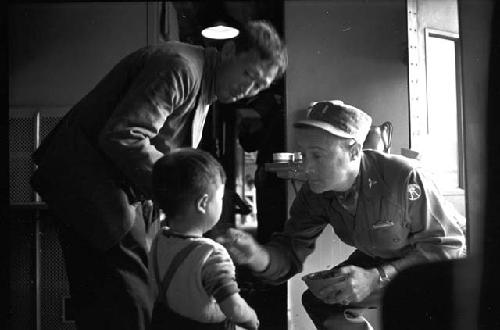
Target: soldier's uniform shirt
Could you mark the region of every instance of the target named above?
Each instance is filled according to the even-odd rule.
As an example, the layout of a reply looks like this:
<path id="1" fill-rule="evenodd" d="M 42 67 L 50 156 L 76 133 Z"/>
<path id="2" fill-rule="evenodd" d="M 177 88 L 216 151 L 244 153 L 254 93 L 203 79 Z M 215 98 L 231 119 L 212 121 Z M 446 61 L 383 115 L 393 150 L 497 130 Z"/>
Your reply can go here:
<path id="1" fill-rule="evenodd" d="M 282 282 L 301 271 L 304 260 L 315 249 L 315 241 L 327 225 L 331 225 L 339 238 L 345 243 L 374 258 L 389 261 L 398 271 L 409 266 L 425 262 L 462 257 L 465 246 L 465 236 L 462 229 L 465 220 L 440 194 L 436 186 L 415 161 L 396 155 L 390 155 L 370 150 L 363 151 L 359 174 L 350 197 L 335 192 L 313 193 L 307 183 L 302 186 L 290 208 L 290 219 L 286 222 L 284 232 L 276 234 L 267 246 L 270 256 L 270 262 L 267 269 L 257 275 L 273 282 Z"/>

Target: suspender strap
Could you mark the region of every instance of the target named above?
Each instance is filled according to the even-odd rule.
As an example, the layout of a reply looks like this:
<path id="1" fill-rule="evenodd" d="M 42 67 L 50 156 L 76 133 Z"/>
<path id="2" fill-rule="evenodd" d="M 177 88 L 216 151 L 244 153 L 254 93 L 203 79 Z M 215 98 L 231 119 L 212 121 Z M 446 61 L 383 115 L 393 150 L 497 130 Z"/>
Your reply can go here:
<path id="1" fill-rule="evenodd" d="M 158 239 L 154 239 L 152 243 L 151 249 L 152 253 L 152 259 L 154 262 L 153 264 L 155 269 L 154 270 L 155 281 L 160 285 L 159 269 L 158 264 L 158 250 L 157 252 Z M 160 231 L 162 230 L 161 228 Z"/>
<path id="2" fill-rule="evenodd" d="M 162 302 L 166 300 L 166 295 L 172 279 L 180 265 L 181 265 L 190 253 L 198 246 L 197 242 L 192 242 L 182 249 L 173 259 L 169 266 L 166 274 L 164 277 L 162 282 L 160 286 L 160 295 L 159 300 Z"/>

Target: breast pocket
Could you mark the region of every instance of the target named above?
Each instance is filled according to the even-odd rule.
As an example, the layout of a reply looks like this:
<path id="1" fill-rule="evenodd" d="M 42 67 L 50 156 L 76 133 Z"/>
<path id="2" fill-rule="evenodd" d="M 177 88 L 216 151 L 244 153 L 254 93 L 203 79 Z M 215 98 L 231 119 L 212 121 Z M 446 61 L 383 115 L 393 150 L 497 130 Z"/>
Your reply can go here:
<path id="1" fill-rule="evenodd" d="M 370 231 L 374 247 L 380 250 L 396 250 L 405 246 L 407 241 L 408 230 L 404 225 L 403 213 L 399 206 L 387 200 L 382 200 L 380 210 L 378 217 L 376 216 L 371 224 Z"/>

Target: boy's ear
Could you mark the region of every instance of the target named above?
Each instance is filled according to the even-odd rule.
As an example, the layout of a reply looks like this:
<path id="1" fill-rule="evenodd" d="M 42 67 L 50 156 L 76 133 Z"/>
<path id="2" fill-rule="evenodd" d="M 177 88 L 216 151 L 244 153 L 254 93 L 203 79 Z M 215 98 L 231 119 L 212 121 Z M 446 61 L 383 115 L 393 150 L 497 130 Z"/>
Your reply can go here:
<path id="1" fill-rule="evenodd" d="M 209 198 L 208 194 L 205 194 L 199 198 L 196 203 L 196 208 L 200 213 L 205 214 L 207 210 L 208 198 Z"/>
<path id="2" fill-rule="evenodd" d="M 230 40 L 228 41 L 226 41 L 222 47 L 221 52 L 221 57 L 223 61 L 225 61 L 235 56 L 236 52 L 236 47 L 234 41 Z"/>

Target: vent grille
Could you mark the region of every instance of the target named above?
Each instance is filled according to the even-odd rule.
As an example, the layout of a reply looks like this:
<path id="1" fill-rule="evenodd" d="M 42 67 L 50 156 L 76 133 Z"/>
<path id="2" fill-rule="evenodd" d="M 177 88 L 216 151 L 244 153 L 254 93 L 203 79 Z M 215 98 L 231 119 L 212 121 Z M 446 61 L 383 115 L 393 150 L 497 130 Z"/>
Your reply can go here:
<path id="1" fill-rule="evenodd" d="M 27 118 L 20 117 L 22 118 L 11 118 L 9 121 L 9 153 L 31 153 L 35 147 L 34 142 L 35 144 L 34 136 L 35 122 L 34 118 L 26 117 Z"/>
<path id="2" fill-rule="evenodd" d="M 35 322 L 34 312 L 35 300 L 35 289 L 34 278 L 35 264 L 34 255 L 35 251 L 34 244 L 34 238 L 35 226 L 33 221 L 29 217 L 13 215 L 10 219 L 9 232 L 9 272 L 10 276 L 9 291 L 9 329 L 16 330 L 33 329 Z"/>
<path id="3" fill-rule="evenodd" d="M 11 204 L 35 202 L 35 192 L 31 187 L 29 182 L 35 166 L 31 158 L 36 148 L 36 141 L 45 139 L 53 128 L 55 127 L 64 114 L 62 110 L 56 114 L 52 113 L 48 114 L 41 113 L 39 127 L 39 132 L 36 131 L 37 124 L 36 109 L 13 109 L 9 119 L 9 199 Z"/>
<path id="4" fill-rule="evenodd" d="M 68 329 L 75 329 L 74 323 L 65 320 L 64 309 L 64 301 L 70 294 L 65 270 L 64 261 L 55 226 L 51 221 L 53 219 L 44 219 L 46 222 L 42 228 L 44 228 L 41 234 L 40 246 L 42 251 L 41 264 L 41 328 L 59 330 Z"/>

